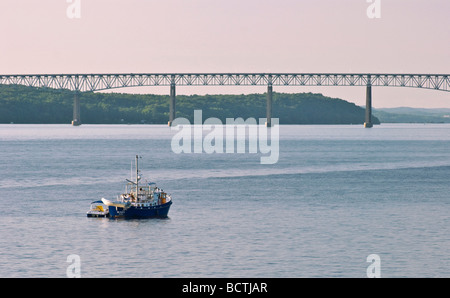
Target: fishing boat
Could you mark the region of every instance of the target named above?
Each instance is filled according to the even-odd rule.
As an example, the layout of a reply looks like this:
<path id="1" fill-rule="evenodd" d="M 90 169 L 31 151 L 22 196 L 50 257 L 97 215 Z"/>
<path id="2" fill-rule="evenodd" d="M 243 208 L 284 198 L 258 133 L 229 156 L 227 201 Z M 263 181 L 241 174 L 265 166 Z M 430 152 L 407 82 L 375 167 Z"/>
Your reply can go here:
<path id="1" fill-rule="evenodd" d="M 134 182 L 132 178 L 126 179 L 127 183 L 124 193 L 118 196 L 116 200 L 111 200 L 103 198 L 99 201 L 91 202 L 91 208 L 87 213 L 87 217 L 132 218 L 153 218 L 151 217 L 167 218 L 172 201 L 172 197 L 154 184 L 156 183 L 150 182 L 140 183 L 141 178 L 139 170 L 138 163 L 140 157 L 137 154 L 135 163 L 136 167 L 136 173 Z"/>

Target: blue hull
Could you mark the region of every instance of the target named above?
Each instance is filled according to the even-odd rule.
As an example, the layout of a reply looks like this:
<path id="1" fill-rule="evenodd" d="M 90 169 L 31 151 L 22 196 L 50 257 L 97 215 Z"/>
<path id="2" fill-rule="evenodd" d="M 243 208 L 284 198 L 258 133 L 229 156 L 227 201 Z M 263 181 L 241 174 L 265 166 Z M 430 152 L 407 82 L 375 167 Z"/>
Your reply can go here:
<path id="1" fill-rule="evenodd" d="M 161 205 L 145 207 L 138 207 L 132 206 L 124 210 L 124 208 L 112 206 L 109 206 L 109 213 L 111 218 L 167 218 L 168 214 L 172 201 L 170 201 Z"/>

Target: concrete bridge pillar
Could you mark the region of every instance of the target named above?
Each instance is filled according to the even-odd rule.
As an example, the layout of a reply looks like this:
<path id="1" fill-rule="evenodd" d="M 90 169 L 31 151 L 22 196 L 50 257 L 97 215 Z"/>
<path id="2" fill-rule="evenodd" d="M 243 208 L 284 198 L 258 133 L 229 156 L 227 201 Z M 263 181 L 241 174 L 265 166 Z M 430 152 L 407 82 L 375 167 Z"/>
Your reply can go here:
<path id="1" fill-rule="evenodd" d="M 369 82 L 366 88 L 366 100 L 365 119 L 364 126 L 365 128 L 369 128 L 373 127 L 372 118 L 372 96 L 371 85 Z"/>
<path id="2" fill-rule="evenodd" d="M 266 116 L 267 120 L 265 124 L 266 124 L 266 127 L 271 127 L 272 125 L 272 120 L 271 122 L 272 114 L 272 96 L 273 96 L 272 92 L 273 88 L 271 83 L 269 83 L 267 91 L 266 104 Z"/>
<path id="3" fill-rule="evenodd" d="M 171 83 L 170 88 L 170 99 L 169 110 L 169 120 L 168 125 L 171 126 L 175 118 L 176 109 L 175 105 L 176 91 L 175 83 Z"/>
<path id="4" fill-rule="evenodd" d="M 72 126 L 77 126 L 81 125 L 80 110 L 80 103 L 79 96 L 78 92 L 75 92 L 74 97 L 73 111 L 73 115 Z"/>

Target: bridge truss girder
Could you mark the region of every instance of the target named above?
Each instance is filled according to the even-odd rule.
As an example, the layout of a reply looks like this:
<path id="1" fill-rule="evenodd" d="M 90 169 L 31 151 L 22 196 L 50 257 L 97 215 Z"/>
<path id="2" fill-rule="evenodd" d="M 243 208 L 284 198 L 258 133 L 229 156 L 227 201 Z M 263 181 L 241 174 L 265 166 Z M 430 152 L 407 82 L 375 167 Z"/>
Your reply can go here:
<path id="1" fill-rule="evenodd" d="M 42 87 L 60 89 L 67 89 L 75 91 L 96 91 L 119 88 L 147 86 L 168 86 L 172 85 L 183 86 L 265 86 L 269 85 L 278 86 L 375 86 L 406 87 L 430 89 L 450 92 L 450 74 L 365 74 L 309 73 L 201 73 L 155 74 L 147 73 L 135 74 L 46 74 L 24 75 L 0 75 L 0 84 L 14 84 L 35 87 Z"/>

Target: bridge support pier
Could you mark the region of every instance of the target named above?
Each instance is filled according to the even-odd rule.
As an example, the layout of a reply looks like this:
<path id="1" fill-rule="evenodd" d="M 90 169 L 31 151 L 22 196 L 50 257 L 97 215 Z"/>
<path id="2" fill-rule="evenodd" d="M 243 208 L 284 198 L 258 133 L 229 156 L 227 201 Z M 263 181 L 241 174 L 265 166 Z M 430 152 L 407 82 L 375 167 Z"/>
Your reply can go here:
<path id="1" fill-rule="evenodd" d="M 272 84 L 269 84 L 268 87 L 267 91 L 266 104 L 266 117 L 267 119 L 265 124 L 267 128 L 272 126 L 272 120 L 271 122 L 272 114 L 272 88 L 273 90 Z"/>
<path id="2" fill-rule="evenodd" d="M 73 111 L 73 115 L 72 126 L 77 126 L 81 125 L 80 110 L 80 105 L 79 96 L 78 92 L 75 92 L 74 97 Z"/>
<path id="3" fill-rule="evenodd" d="M 372 118 L 372 95 L 371 86 L 369 83 L 366 88 L 366 99 L 365 118 L 364 126 L 365 128 L 369 128 L 373 127 Z"/>
<path id="4" fill-rule="evenodd" d="M 175 107 L 176 109 L 175 104 L 176 92 L 175 85 L 173 82 L 170 86 L 170 102 L 169 107 L 169 120 L 168 125 L 171 126 L 175 118 L 175 114 L 176 112 Z"/>

